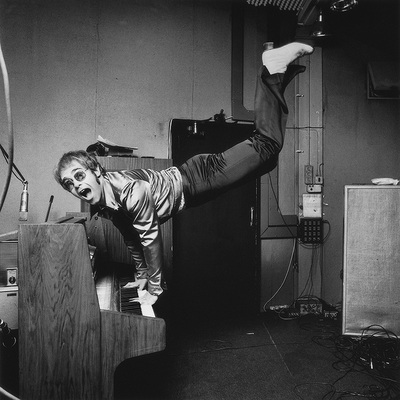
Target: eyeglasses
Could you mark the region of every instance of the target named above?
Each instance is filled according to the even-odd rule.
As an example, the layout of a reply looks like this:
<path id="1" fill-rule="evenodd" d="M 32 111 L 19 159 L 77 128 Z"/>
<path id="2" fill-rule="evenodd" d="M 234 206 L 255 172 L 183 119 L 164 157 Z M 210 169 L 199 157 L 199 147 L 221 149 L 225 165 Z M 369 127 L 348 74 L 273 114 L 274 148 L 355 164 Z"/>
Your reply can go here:
<path id="1" fill-rule="evenodd" d="M 87 170 L 77 170 L 73 176 L 73 177 L 75 181 L 79 182 L 83 181 L 86 177 L 86 173 L 84 172 Z M 66 190 L 71 191 L 74 187 L 74 183 L 72 179 L 66 178 L 62 180 L 62 185 Z"/>

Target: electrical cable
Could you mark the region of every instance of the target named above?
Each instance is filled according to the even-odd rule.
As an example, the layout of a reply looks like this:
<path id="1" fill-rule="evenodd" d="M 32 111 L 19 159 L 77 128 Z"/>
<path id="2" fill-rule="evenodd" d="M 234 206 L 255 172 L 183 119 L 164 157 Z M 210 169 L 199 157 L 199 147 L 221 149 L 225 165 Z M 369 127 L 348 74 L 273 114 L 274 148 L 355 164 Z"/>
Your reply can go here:
<path id="1" fill-rule="evenodd" d="M 280 208 L 277 194 L 276 193 L 273 186 L 271 175 L 272 174 L 268 173 L 269 181 L 270 185 L 276 204 L 278 212 L 281 217 L 282 221 L 287 229 L 288 229 L 291 238 L 296 238 L 296 237 L 292 232 L 289 225 L 286 222 Z M 263 234 L 267 231 L 268 227 L 260 234 L 261 238 Z"/>
<path id="2" fill-rule="evenodd" d="M 302 126 L 300 127 L 295 126 L 291 127 L 287 127 L 284 129 L 297 130 L 312 129 L 314 130 L 319 129 L 323 130 L 325 129 L 321 126 Z"/>
<path id="3" fill-rule="evenodd" d="M 267 311 L 266 307 L 268 303 L 272 301 L 272 299 L 276 297 L 276 296 L 282 288 L 286 282 L 288 276 L 291 269 L 291 268 L 293 261 L 296 248 L 296 240 L 294 240 L 291 256 L 288 264 L 288 268 L 287 269 L 283 280 L 281 284 L 274 294 L 264 303 L 263 308 L 264 311 Z"/>
<path id="4" fill-rule="evenodd" d="M 331 388 L 328 392 L 324 394 L 321 400 L 338 400 L 352 397 L 356 398 L 388 400 L 398 400 L 400 396 L 400 386 L 395 375 L 391 372 L 400 370 L 400 345 L 399 338 L 393 333 L 378 325 L 371 325 L 362 330 L 361 337 L 341 336 L 338 330 L 339 326 L 336 327 L 336 331 L 328 327 L 328 332 L 318 318 L 314 318 L 314 325 L 309 323 L 304 327 L 308 330 L 315 330 L 315 325 L 320 326 L 327 336 L 318 341 L 313 338 L 313 342 L 328 349 L 332 350 L 332 345 L 327 346 L 325 342 L 333 343 L 336 351 L 331 353 L 340 361 L 333 362 L 332 367 L 344 373 L 332 383 L 318 382 L 312 382 L 296 385 L 293 390 L 299 398 L 305 400 L 309 398 L 309 393 L 304 391 L 305 387 L 317 387 L 322 385 Z M 364 384 L 360 389 L 355 389 L 352 378 L 349 383 L 351 390 L 343 389 L 339 390 L 337 386 L 340 381 L 342 387 L 346 384 L 343 380 L 351 374 L 362 374 L 373 380 L 369 385 Z M 336 367 L 341 364 L 341 368 Z"/>
<path id="5" fill-rule="evenodd" d="M 167 356 L 175 357 L 179 357 L 197 354 L 206 353 L 214 353 L 222 351 L 240 350 L 247 349 L 253 349 L 275 347 L 278 345 L 304 345 L 308 343 L 308 342 L 299 341 L 279 343 L 263 343 L 251 345 L 239 346 L 234 346 L 231 342 L 223 340 L 214 339 L 209 341 L 205 342 L 200 349 L 188 351 L 180 352 L 169 352 Z"/>
<path id="6" fill-rule="evenodd" d="M 307 245 L 302 243 L 299 239 L 298 241 L 302 247 L 312 249 L 312 255 L 311 264 L 309 272 L 308 277 L 303 290 L 301 293 L 300 298 L 304 294 L 309 285 L 309 293 L 313 293 L 312 292 L 314 285 L 312 273 L 313 273 L 313 268 L 315 264 L 315 260 L 317 257 L 317 252 L 318 248 L 323 246 L 323 245 L 330 235 L 330 223 L 327 221 L 322 221 L 327 223 L 329 228 L 328 232 L 323 239 L 322 243 L 312 244 Z M 270 185 L 276 204 L 278 212 L 281 217 L 284 224 L 294 239 L 298 239 L 293 234 L 289 226 L 286 222 L 280 209 L 277 195 L 274 189 L 272 181 L 271 174 L 268 174 L 269 178 Z M 267 311 L 267 305 L 278 293 L 281 290 L 287 279 L 293 257 L 293 252 L 292 254 L 291 260 L 282 283 L 272 297 L 264 303 L 263 308 L 264 311 Z M 261 233 L 261 237 L 265 233 L 266 229 Z M 319 164 L 319 169 L 322 167 L 323 163 Z M 284 319 L 290 320 L 295 318 L 286 318 Z M 294 304 L 296 300 L 292 302 L 292 306 Z M 322 279 L 322 271 L 321 273 L 321 281 Z M 319 268 L 322 268 L 321 264 Z M 321 286 L 322 288 L 322 281 Z"/>
<path id="7" fill-rule="evenodd" d="M 18 398 L 7 391 L 0 386 L 0 393 L 1 393 L 12 400 L 19 400 L 19 398 Z"/>
<path id="8" fill-rule="evenodd" d="M 400 393 L 400 388 L 399 384 L 395 378 L 390 376 L 391 372 L 400 370 L 400 363 L 399 338 L 392 332 L 379 325 L 372 325 L 363 329 L 360 336 L 356 338 L 345 336 L 338 337 L 335 342 L 336 350 L 335 356 L 338 360 L 332 364 L 333 368 L 346 373 L 332 384 L 334 385 L 350 373 L 360 373 L 374 379 L 379 385 L 369 385 L 363 388 L 363 392 L 349 391 L 337 391 L 342 396 L 347 396 L 382 399 L 399 399 Z"/>
<path id="9" fill-rule="evenodd" d="M 9 161 L 6 179 L 5 182 L 0 200 L 0 213 L 3 206 L 6 198 L 11 178 L 12 171 L 13 167 L 14 151 L 14 137 L 12 117 L 9 84 L 9 80 L 6 66 L 0 42 L 0 65 L 2 73 L 3 79 L 5 98 L 8 126 L 9 150 L 8 152 L 9 156 Z"/>
<path id="10" fill-rule="evenodd" d="M 279 204 L 278 198 L 273 186 L 270 172 L 268 175 L 271 189 L 275 200 L 278 212 L 281 217 L 284 224 L 290 233 L 291 237 L 295 239 L 290 260 L 286 273 L 283 280 L 281 284 L 274 294 L 264 303 L 263 308 L 264 311 L 267 311 L 266 305 L 273 300 L 285 284 L 292 265 L 294 256 L 294 252 L 296 248 L 297 240 L 296 236 L 294 236 L 289 226 L 286 222 L 280 209 Z M 313 249 L 312 260 L 308 279 L 302 293 L 303 294 L 307 286 L 307 283 L 311 280 L 312 283 L 312 275 L 311 275 L 313 267 L 315 254 L 315 250 L 317 246 L 314 245 L 310 247 Z M 262 235 L 266 230 L 260 234 Z M 311 290 L 313 286 L 313 282 L 311 288 Z"/>
<path id="11" fill-rule="evenodd" d="M 25 178 L 15 164 L 14 162 L 13 164 L 13 168 L 12 173 L 16 178 L 18 180 L 22 183 L 26 182 L 26 180 Z M 2 145 L 0 143 L 0 151 L 1 151 L 6 162 L 9 163 L 9 157 L 6 151 Z"/>
<path id="12" fill-rule="evenodd" d="M 312 251 L 311 263 L 308 275 L 307 280 L 304 285 L 303 289 L 298 298 L 302 298 L 307 295 L 305 295 L 307 288 L 308 288 L 309 293 L 312 293 L 312 290 L 314 286 L 313 284 L 313 280 L 312 276 L 314 264 L 314 260 L 316 248 L 313 248 Z"/>

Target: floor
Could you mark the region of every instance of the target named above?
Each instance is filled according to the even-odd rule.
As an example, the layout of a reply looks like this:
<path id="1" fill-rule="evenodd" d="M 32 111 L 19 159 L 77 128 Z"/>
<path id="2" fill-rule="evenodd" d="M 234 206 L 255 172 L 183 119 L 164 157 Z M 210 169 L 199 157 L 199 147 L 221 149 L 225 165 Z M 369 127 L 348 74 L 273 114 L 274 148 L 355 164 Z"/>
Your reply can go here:
<path id="1" fill-rule="evenodd" d="M 340 321 L 310 315 L 295 319 L 272 312 L 248 317 L 213 318 L 173 319 L 167 320 L 167 347 L 165 351 L 127 360 L 120 365 L 115 374 L 116 400 L 258 400 L 333 400 L 353 398 L 364 399 L 400 399 L 399 371 L 400 357 L 398 340 L 376 339 L 374 344 L 367 337 L 363 346 L 364 339 L 343 337 L 340 332 Z M 18 367 L 15 361 L 17 352 L 15 347 L 11 349 L 1 349 L 1 386 L 18 396 L 17 381 Z M 375 368 L 370 369 L 371 359 Z M 0 394 L 0 399 L 7 398 Z"/>
<path id="2" fill-rule="evenodd" d="M 165 352 L 126 361 L 116 372 L 116 400 L 136 399 L 151 400 L 292 400 L 334 400 L 355 397 L 359 398 L 400 399 L 399 371 L 400 365 L 399 340 L 390 341 L 390 352 L 386 344 L 379 340 L 377 344 L 368 343 L 368 352 L 360 351 L 360 344 L 365 339 L 342 337 L 340 329 L 340 321 L 321 318 L 311 315 L 293 319 L 271 312 L 266 314 L 249 317 L 189 320 L 170 322 L 167 337 L 167 348 Z M 370 369 L 371 358 L 377 364 L 374 369 Z M 382 364 L 382 351 L 387 359 L 386 364 Z"/>

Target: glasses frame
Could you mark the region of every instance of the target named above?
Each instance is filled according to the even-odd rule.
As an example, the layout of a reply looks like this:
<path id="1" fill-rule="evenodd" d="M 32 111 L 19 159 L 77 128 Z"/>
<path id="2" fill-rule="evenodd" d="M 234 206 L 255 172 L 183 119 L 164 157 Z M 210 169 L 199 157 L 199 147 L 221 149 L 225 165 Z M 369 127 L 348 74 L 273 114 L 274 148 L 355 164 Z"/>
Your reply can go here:
<path id="1" fill-rule="evenodd" d="M 70 178 L 64 178 L 62 181 L 62 185 L 64 189 L 70 192 L 71 192 L 75 185 L 73 180 L 77 182 L 81 182 L 85 179 L 87 175 L 86 172 L 88 169 L 78 169 L 73 175 L 73 179 Z"/>

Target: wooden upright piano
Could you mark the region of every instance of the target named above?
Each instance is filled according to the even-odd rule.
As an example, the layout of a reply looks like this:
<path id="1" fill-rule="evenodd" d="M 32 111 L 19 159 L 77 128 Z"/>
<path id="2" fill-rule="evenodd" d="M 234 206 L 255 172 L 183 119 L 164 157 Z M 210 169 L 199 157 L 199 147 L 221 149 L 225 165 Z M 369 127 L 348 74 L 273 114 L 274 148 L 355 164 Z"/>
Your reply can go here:
<path id="1" fill-rule="evenodd" d="M 114 373 L 117 366 L 125 359 L 161 351 L 166 347 L 166 328 L 164 319 L 123 312 L 100 304 L 94 276 L 92 257 L 88 243 L 88 237 L 100 243 L 113 241 L 117 235 L 108 224 L 102 225 L 98 219 L 87 228 L 83 223 L 50 223 L 21 225 L 18 234 L 19 288 L 19 330 L 20 398 L 24 400 L 99 400 L 112 400 L 114 396 Z M 166 235 L 164 246 L 166 250 L 171 250 L 171 235 Z M 121 243 L 113 244 L 106 252 L 114 254 Z M 163 224 L 163 230 L 171 231 L 171 225 Z"/>

